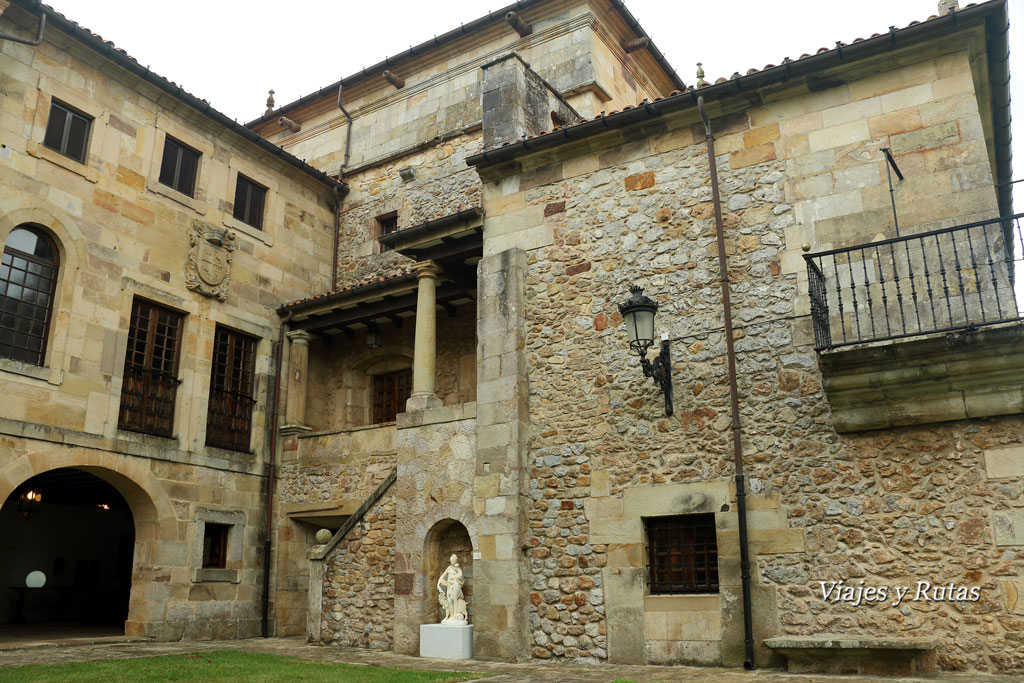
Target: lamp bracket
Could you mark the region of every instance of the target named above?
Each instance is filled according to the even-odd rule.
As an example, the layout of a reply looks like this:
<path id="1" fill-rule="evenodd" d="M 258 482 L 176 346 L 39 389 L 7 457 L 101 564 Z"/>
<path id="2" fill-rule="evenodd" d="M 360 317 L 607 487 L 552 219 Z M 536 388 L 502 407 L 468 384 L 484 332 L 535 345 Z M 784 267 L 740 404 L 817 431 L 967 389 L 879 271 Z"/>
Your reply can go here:
<path id="1" fill-rule="evenodd" d="M 659 386 L 661 392 L 665 398 L 665 410 L 666 416 L 673 416 L 673 392 L 671 368 L 670 343 L 668 339 L 662 339 L 659 354 L 649 361 L 646 355 L 646 348 L 640 352 L 641 362 L 644 376 L 652 378 L 655 384 Z"/>

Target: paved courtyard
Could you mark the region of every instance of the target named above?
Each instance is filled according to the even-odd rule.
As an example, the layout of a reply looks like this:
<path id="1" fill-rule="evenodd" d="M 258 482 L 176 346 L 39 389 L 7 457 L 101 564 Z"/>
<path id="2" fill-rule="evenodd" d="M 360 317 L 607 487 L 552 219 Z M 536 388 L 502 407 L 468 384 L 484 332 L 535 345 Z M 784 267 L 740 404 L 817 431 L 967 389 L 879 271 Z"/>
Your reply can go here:
<path id="1" fill-rule="evenodd" d="M 471 671 L 493 675 L 488 680 L 497 683 L 511 682 L 566 683 L 602 683 L 623 679 L 644 683 L 671 682 L 736 683 L 742 681 L 763 681 L 767 683 L 815 683 L 838 682 L 854 683 L 884 679 L 868 676 L 835 676 L 790 674 L 778 671 L 761 670 L 750 672 L 734 669 L 715 669 L 679 667 L 607 665 L 563 665 L 541 662 L 518 664 L 476 661 L 457 662 L 425 659 L 390 653 L 347 648 L 308 646 L 302 638 L 279 638 L 220 641 L 158 643 L 99 637 L 50 642 L 36 641 L 0 642 L 0 668 L 33 664 L 52 664 L 156 656 L 230 649 L 293 656 L 313 660 L 416 669 L 447 669 Z M 983 681 L 989 683 L 1009 683 L 1021 680 L 1012 676 L 988 676 L 976 674 L 940 674 L 917 678 L 884 678 L 888 681 L 936 681 L 946 683 Z"/>

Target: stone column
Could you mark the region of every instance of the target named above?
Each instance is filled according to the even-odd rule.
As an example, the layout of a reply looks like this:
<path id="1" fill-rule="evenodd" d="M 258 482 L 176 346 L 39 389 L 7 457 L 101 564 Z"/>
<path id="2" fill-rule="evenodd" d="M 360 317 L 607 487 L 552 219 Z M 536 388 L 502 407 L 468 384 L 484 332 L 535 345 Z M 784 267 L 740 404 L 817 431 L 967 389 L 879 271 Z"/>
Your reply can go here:
<path id="1" fill-rule="evenodd" d="M 287 401 L 285 415 L 286 427 L 305 427 L 307 384 L 308 354 L 308 347 L 311 336 L 308 332 L 301 330 L 289 331 L 286 335 L 290 343 L 289 350 L 287 385 Z"/>
<path id="2" fill-rule="evenodd" d="M 478 358 L 476 471 L 474 478 L 474 509 L 479 527 L 480 559 L 473 562 L 474 580 L 473 606 L 475 611 L 474 657 L 514 661 L 529 653 L 528 609 L 527 589 L 530 579 L 523 552 L 529 503 L 526 465 L 530 427 L 526 357 L 525 353 L 526 327 L 525 310 L 526 254 L 522 249 L 515 248 L 482 258 L 478 266 L 477 347 Z"/>
<path id="3" fill-rule="evenodd" d="M 436 282 L 441 269 L 434 262 L 426 262 L 417 265 L 418 287 L 417 308 L 416 312 L 412 394 L 407 402 L 406 411 L 422 410 L 442 406 L 441 402 L 434 392 L 435 388 L 436 362 Z"/>

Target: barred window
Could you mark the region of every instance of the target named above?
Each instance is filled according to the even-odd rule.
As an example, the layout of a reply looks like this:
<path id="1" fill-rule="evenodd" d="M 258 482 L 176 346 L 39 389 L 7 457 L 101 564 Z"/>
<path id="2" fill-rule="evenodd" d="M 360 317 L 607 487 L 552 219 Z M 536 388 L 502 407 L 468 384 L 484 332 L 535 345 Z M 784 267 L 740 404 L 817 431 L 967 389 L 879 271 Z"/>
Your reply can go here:
<path id="1" fill-rule="evenodd" d="M 183 314 L 137 298 L 133 302 L 124 370 L 118 428 L 163 436 L 172 436 L 176 392 L 179 382 L 177 375 L 183 320 Z"/>
<path id="2" fill-rule="evenodd" d="M 206 445 L 250 453 L 250 439 L 253 407 L 255 400 L 254 374 L 256 338 L 218 325 L 215 334 L 212 362 L 206 438 Z"/>
<path id="3" fill-rule="evenodd" d="M 411 394 L 412 384 L 412 371 L 410 369 L 401 371 L 377 375 L 373 376 L 373 423 L 376 424 L 394 421 L 398 413 L 405 412 L 405 405 Z"/>
<path id="4" fill-rule="evenodd" d="M 9 233 L 5 242 L 0 269 L 0 357 L 43 366 L 58 272 L 58 254 L 55 245 L 42 231 L 26 226 L 19 226 Z"/>
<path id="5" fill-rule="evenodd" d="M 159 182 L 190 197 L 194 197 L 195 183 L 200 153 L 177 140 L 167 135 L 165 142 L 160 171 Z"/>
<path id="6" fill-rule="evenodd" d="M 43 141 L 43 145 L 80 163 L 85 163 L 89 132 L 91 126 L 92 118 L 65 105 L 54 100 L 52 101 Z"/>
<path id="7" fill-rule="evenodd" d="M 647 541 L 649 584 L 651 594 L 719 593 L 717 546 L 715 514 L 709 513 L 648 518 L 644 519 Z"/>

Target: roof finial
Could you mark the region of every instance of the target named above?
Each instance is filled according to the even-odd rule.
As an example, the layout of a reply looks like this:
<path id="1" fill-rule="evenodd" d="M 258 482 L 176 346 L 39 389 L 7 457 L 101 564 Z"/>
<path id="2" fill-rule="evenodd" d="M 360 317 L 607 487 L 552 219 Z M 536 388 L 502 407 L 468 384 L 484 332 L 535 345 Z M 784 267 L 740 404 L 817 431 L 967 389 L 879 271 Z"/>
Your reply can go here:
<path id="1" fill-rule="evenodd" d="M 697 80 L 696 87 L 698 88 L 705 87 L 709 85 L 704 79 L 705 73 L 702 67 L 702 63 L 697 62 Z"/>
<path id="2" fill-rule="evenodd" d="M 266 104 L 267 108 L 264 115 L 269 114 L 274 110 L 275 106 L 274 95 L 275 91 L 271 88 L 268 92 L 269 95 Z"/>

